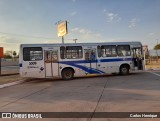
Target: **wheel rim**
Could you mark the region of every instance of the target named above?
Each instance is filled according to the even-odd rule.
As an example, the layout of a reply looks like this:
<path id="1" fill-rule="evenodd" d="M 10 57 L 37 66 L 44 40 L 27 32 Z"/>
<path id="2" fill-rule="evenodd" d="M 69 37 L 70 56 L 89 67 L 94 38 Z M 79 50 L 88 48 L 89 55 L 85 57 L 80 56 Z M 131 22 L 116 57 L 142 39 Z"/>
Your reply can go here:
<path id="1" fill-rule="evenodd" d="M 72 72 L 70 71 L 66 71 L 65 74 L 64 74 L 66 79 L 72 78 Z"/>
<path id="2" fill-rule="evenodd" d="M 124 68 L 121 69 L 122 73 L 127 73 L 128 69 L 124 67 Z"/>

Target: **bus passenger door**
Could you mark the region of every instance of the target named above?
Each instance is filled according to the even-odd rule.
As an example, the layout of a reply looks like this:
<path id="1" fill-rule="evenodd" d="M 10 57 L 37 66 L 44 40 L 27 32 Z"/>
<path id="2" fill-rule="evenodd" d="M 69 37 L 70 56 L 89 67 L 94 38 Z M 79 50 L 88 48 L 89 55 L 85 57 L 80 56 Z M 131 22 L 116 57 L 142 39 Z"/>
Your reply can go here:
<path id="1" fill-rule="evenodd" d="M 97 62 L 96 55 L 96 49 L 94 48 L 90 48 L 92 49 L 84 49 L 85 57 L 85 59 L 86 63 L 85 61 L 86 71 L 87 69 L 86 73 L 91 74 L 97 73 L 96 68 L 97 70 L 97 64 L 96 60 Z"/>
<path id="2" fill-rule="evenodd" d="M 55 77 L 59 75 L 58 71 L 59 72 L 58 68 L 59 70 L 58 57 L 58 50 L 46 50 L 44 51 L 45 55 L 44 53 L 45 58 L 44 56 L 45 71 L 45 76 L 48 77 Z"/>
<path id="3" fill-rule="evenodd" d="M 132 49 L 133 55 L 133 65 L 136 71 L 137 70 L 143 70 L 144 67 L 143 66 L 144 61 L 143 63 L 143 57 L 141 48 L 134 48 Z"/>

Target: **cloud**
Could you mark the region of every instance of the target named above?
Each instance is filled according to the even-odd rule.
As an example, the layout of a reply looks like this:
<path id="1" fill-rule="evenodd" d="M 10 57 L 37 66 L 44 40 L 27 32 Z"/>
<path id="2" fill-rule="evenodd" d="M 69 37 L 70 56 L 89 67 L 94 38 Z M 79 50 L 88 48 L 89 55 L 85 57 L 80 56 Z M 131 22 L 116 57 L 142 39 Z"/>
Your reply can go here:
<path id="1" fill-rule="evenodd" d="M 160 32 L 152 32 L 148 33 L 146 37 L 150 39 L 151 40 L 155 40 L 159 38 Z"/>
<path id="2" fill-rule="evenodd" d="M 74 16 L 78 13 L 75 11 L 71 13 L 71 16 Z"/>
<path id="3" fill-rule="evenodd" d="M 77 38 L 79 42 L 96 42 L 102 40 L 102 35 L 99 33 L 97 33 L 85 28 L 75 28 L 71 29 L 71 33 L 70 31 L 71 34 L 69 35 L 73 37 L 71 38 Z"/>
<path id="4" fill-rule="evenodd" d="M 0 46 L 3 47 L 4 47 L 4 51 L 11 50 L 13 50 L 18 51 L 19 49 L 20 40 L 16 38 L 5 35 L 0 35 Z"/>
<path id="5" fill-rule="evenodd" d="M 70 30 L 73 32 L 77 32 L 81 34 L 90 34 L 92 32 L 90 30 L 82 28 L 74 28 Z"/>
<path id="6" fill-rule="evenodd" d="M 152 36 L 156 34 L 152 32 L 148 34 L 150 35 L 148 36 Z"/>
<path id="7" fill-rule="evenodd" d="M 106 12 L 108 10 L 104 9 L 103 8 L 103 12 Z"/>
<path id="8" fill-rule="evenodd" d="M 76 2 L 76 0 L 72 0 L 72 2 Z"/>
<path id="9" fill-rule="evenodd" d="M 115 14 L 111 12 L 107 12 L 106 15 L 107 22 L 111 22 L 109 23 L 116 22 L 120 22 L 121 18 L 118 14 Z M 103 11 L 106 12 L 106 10 Z"/>
<path id="10" fill-rule="evenodd" d="M 22 42 L 18 39 L 13 37 L 12 37 L 4 35 L 3 35 L 1 36 L 0 37 L 1 43 L 6 43 L 10 44 L 17 43 L 15 44 L 20 43 Z"/>
<path id="11" fill-rule="evenodd" d="M 139 19 L 135 18 L 132 19 L 128 22 L 130 23 L 128 27 L 131 28 L 132 28 L 136 27 L 137 23 L 138 21 L 139 23 Z"/>

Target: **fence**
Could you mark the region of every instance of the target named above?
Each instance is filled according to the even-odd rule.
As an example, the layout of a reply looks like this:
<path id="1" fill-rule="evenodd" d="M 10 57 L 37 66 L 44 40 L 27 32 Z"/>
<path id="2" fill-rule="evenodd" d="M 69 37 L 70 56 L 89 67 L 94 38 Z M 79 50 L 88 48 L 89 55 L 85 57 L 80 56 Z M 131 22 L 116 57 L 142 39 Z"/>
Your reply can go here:
<path id="1" fill-rule="evenodd" d="M 19 68 L 18 64 L 19 66 L 19 61 L 6 60 L 2 60 L 1 63 L 1 73 L 2 75 L 7 74 L 14 74 L 19 73 Z"/>

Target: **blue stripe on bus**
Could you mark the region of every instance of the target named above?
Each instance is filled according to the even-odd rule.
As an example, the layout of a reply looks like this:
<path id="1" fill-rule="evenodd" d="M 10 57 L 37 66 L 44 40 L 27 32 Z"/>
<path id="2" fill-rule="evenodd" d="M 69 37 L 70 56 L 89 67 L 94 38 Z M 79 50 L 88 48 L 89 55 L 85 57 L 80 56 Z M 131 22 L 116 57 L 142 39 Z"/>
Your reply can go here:
<path id="1" fill-rule="evenodd" d="M 106 59 L 92 60 L 82 60 L 68 61 L 58 61 L 61 63 L 71 64 L 76 63 L 76 64 L 79 63 L 77 64 L 84 63 L 88 63 L 93 62 L 91 63 L 102 62 L 112 62 L 125 61 L 131 61 L 134 59 L 132 58 L 118 58 L 114 59 Z"/>
<path id="2" fill-rule="evenodd" d="M 113 59 L 106 59 L 92 60 L 82 60 L 68 61 L 58 61 L 61 63 L 73 64 L 74 63 L 79 64 L 84 63 L 88 63 L 93 62 L 91 63 L 102 62 L 110 62 L 123 61 L 131 61 L 134 59 L 132 58 L 117 58 Z"/>
<path id="3" fill-rule="evenodd" d="M 124 61 L 132 61 L 132 58 L 117 58 L 115 59 L 100 59 L 99 62 L 111 62 Z"/>
<path id="4" fill-rule="evenodd" d="M 132 61 L 132 58 L 117 58 L 115 59 L 107 59 L 93 60 L 83 60 L 69 61 L 60 61 L 59 63 L 68 65 L 76 67 L 81 69 L 90 74 L 97 74 L 106 73 L 102 71 L 94 68 L 87 67 L 82 65 L 77 65 L 80 64 L 85 63 L 83 64 L 87 63 L 91 63 L 89 62 L 96 63 L 97 61 L 100 62 L 112 62 L 127 61 Z"/>
<path id="5" fill-rule="evenodd" d="M 64 64 L 76 67 L 81 69 L 90 74 L 98 74 L 105 73 L 102 71 L 98 70 L 94 68 L 90 68 L 82 65 L 80 65 L 73 63 L 63 62 L 59 62 L 62 64 Z"/>

